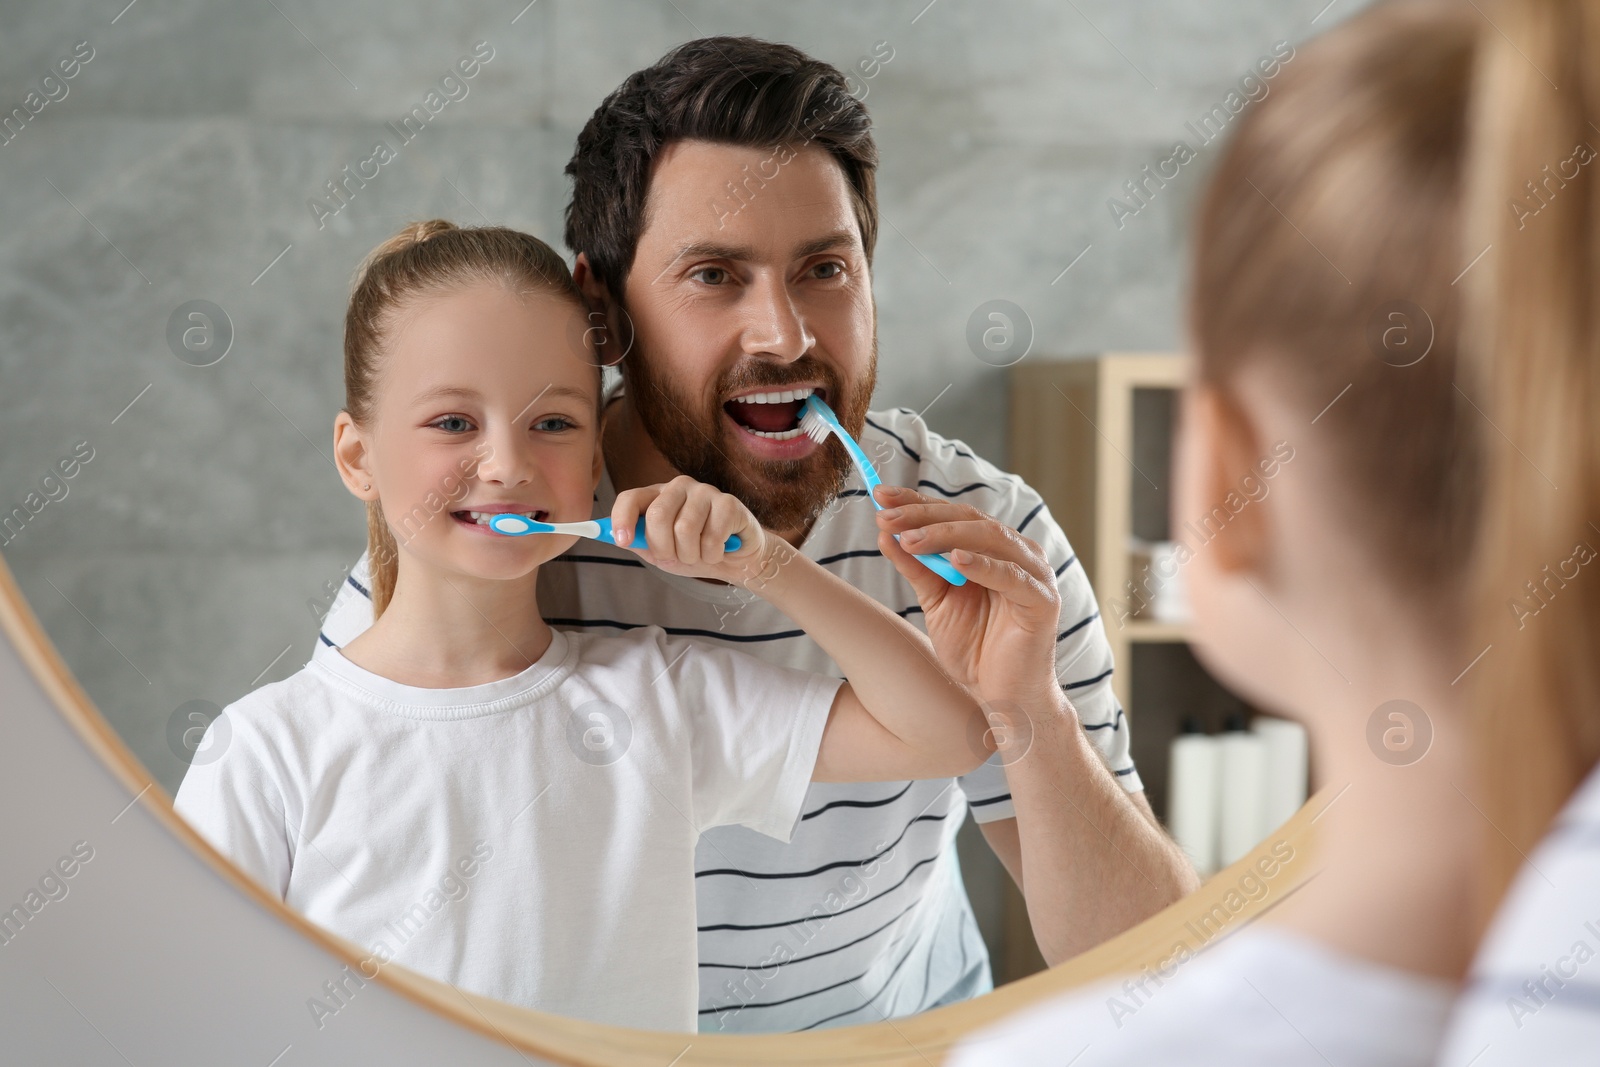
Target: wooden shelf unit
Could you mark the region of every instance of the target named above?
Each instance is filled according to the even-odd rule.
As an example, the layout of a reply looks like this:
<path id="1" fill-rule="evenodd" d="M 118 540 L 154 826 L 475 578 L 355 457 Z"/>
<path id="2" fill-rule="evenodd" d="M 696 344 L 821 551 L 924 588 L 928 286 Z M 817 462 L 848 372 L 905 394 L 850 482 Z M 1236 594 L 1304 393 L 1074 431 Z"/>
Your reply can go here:
<path id="1" fill-rule="evenodd" d="M 1131 617 L 1118 626 L 1114 602 L 1125 601 L 1131 574 L 1130 544 L 1134 480 L 1143 476 L 1134 467 L 1134 393 L 1136 389 L 1182 389 L 1190 372 L 1188 357 L 1170 353 L 1107 353 L 1097 357 L 1029 359 L 1011 369 L 1010 468 L 1039 492 L 1074 547 L 1094 589 L 1117 667 L 1112 686 L 1128 715 L 1132 714 L 1131 646 L 1139 642 L 1181 643 L 1189 638 L 1187 626 Z"/>

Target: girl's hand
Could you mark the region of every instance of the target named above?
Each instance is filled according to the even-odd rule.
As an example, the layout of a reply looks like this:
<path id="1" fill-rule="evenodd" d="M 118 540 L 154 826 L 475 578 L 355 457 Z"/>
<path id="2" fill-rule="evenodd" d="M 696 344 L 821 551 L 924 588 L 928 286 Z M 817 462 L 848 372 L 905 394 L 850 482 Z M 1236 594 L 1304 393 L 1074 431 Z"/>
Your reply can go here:
<path id="1" fill-rule="evenodd" d="M 631 534 L 641 513 L 645 518 L 648 544 L 634 542 L 622 544 L 652 564 L 675 573 L 745 585 L 759 578 L 768 562 L 767 558 L 778 538 L 768 535 L 740 499 L 682 474 L 667 483 L 629 489 L 619 493 L 610 516 L 618 537 Z M 724 545 L 729 535 L 738 535 L 742 543 L 737 552 L 725 552 Z"/>
<path id="2" fill-rule="evenodd" d="M 875 489 L 876 499 L 888 509 L 877 513 L 880 550 L 910 583 L 924 611 L 926 630 L 945 669 L 958 681 L 973 688 L 985 702 L 1016 701 L 1026 707 L 1034 700 L 1059 697 L 1055 644 L 1061 603 L 1054 573 L 1040 545 L 972 506 L 925 496 L 911 489 L 884 485 Z M 955 588 L 914 558 L 913 554 L 944 553 L 969 582 Z"/>

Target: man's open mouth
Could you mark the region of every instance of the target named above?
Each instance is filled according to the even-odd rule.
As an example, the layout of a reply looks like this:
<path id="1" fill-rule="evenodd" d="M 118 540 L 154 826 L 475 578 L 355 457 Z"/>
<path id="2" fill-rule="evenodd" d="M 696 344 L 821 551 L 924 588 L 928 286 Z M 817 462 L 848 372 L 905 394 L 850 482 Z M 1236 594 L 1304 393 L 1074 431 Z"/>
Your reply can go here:
<path id="1" fill-rule="evenodd" d="M 800 411 L 805 399 L 815 393 L 826 401 L 826 392 L 810 385 L 791 389 L 779 389 L 743 394 L 724 403 L 723 409 L 737 424 L 754 435 L 776 441 L 790 440 L 803 434 L 799 425 Z"/>

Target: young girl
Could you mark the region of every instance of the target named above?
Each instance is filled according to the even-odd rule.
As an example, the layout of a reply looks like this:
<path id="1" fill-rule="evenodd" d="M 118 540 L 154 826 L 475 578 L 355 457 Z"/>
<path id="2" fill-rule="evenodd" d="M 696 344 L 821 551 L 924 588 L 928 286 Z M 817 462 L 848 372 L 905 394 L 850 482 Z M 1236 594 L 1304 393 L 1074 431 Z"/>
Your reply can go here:
<path id="1" fill-rule="evenodd" d="M 437 221 L 412 226 L 378 248 L 361 268 L 345 322 L 346 407 L 335 420 L 335 458 L 348 489 L 367 503 L 371 558 L 395 558 L 393 587 L 372 589 L 376 623 L 343 649 L 321 645 L 303 671 L 239 699 L 210 727 L 221 756 L 186 775 L 175 804 L 217 848 L 307 917 L 372 950 L 375 967 L 391 960 L 472 991 L 541 1010 L 633 1027 L 694 1030 L 696 1001 L 693 848 L 706 827 L 739 824 L 786 841 L 810 781 L 894 780 L 966 774 L 987 757 L 984 722 L 972 697 L 939 669 L 926 639 L 907 623 L 764 531 L 736 498 L 685 478 L 620 494 L 612 515 L 620 531 L 646 516 L 649 544 L 628 547 L 679 574 L 739 583 L 771 601 L 814 636 L 850 678 L 842 683 L 644 628 L 612 636 L 554 631 L 538 614 L 535 591 L 540 566 L 573 545 L 573 536 L 504 537 L 484 525 L 498 511 L 554 522 L 589 520 L 602 461 L 597 430 L 601 373 L 586 341 L 584 310 L 561 258 L 535 238 L 501 228 L 462 229 Z"/>
<path id="2" fill-rule="evenodd" d="M 1469 641 L 1469 566 L 1477 533 L 1484 451 L 1502 446 L 1479 409 L 1486 401 L 1460 360 L 1469 265 L 1485 248 L 1463 225 L 1475 49 L 1496 31 L 1469 5 L 1388 2 L 1363 11 L 1297 52 L 1268 99 L 1251 106 L 1222 152 L 1198 214 L 1189 309 L 1196 373 L 1186 392 L 1175 457 L 1173 529 L 1211 513 L 1281 441 L 1295 449 L 1267 497 L 1236 513 L 1183 563 L 1196 622 L 1196 653 L 1219 678 L 1254 705 L 1299 718 L 1309 729 L 1317 773 L 1330 798 L 1316 819 L 1315 876 L 1278 902 L 1261 921 L 1209 941 L 1184 937 L 1144 970 L 1052 1000 L 969 1038 L 950 1062 L 977 1065 L 1256 1064 L 1368 1067 L 1429 1062 L 1437 1046 L 1474 937 L 1471 889 L 1481 841 L 1488 836 L 1469 738 L 1466 685 L 1483 645 Z M 1049 831 L 1051 789 L 1032 772 L 1048 758 L 1007 768 L 1022 834 Z M 1249 892 L 1266 869 L 1220 873 L 1217 882 Z M 932 537 L 917 552 L 949 549 Z"/>

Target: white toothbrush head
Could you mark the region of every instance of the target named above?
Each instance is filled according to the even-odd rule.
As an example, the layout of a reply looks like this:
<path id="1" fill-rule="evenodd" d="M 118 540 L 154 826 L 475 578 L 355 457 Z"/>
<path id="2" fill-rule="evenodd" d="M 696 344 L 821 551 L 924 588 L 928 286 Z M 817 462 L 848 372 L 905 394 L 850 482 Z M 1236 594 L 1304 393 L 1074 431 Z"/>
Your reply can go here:
<path id="1" fill-rule="evenodd" d="M 834 426 L 817 412 L 811 403 L 812 398 L 808 397 L 800 412 L 799 426 L 802 431 L 813 440 L 823 444 L 834 431 Z"/>

